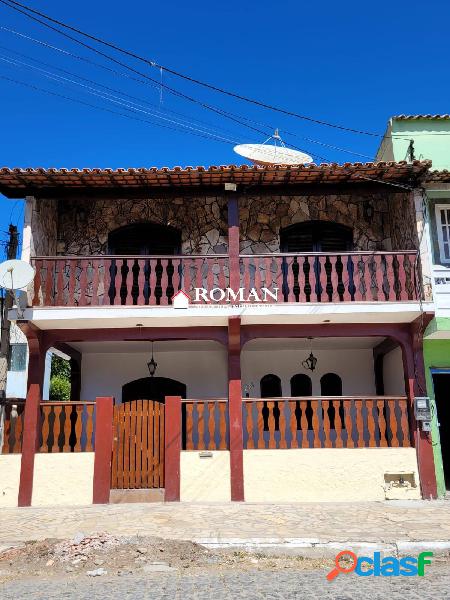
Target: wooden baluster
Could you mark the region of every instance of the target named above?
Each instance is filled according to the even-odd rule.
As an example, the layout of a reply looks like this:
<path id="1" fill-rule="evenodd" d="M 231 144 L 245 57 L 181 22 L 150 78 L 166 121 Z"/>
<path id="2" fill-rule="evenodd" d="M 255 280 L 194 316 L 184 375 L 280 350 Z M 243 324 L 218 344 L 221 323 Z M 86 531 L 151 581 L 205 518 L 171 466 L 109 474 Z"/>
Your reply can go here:
<path id="1" fill-rule="evenodd" d="M 227 415 L 227 402 L 218 402 L 219 410 L 219 429 L 220 439 L 219 448 L 220 450 L 228 448 L 227 435 L 226 436 L 227 430 L 227 421 L 226 423 Z"/>
<path id="2" fill-rule="evenodd" d="M 69 280 L 68 289 L 67 306 L 76 306 L 75 299 L 76 275 L 77 261 L 76 259 L 68 259 L 67 263 L 69 268 Z"/>
<path id="3" fill-rule="evenodd" d="M 323 447 L 327 448 L 331 448 L 332 446 L 331 431 L 329 409 L 330 411 L 330 401 L 325 399 L 321 399 L 322 411 L 322 420 L 323 442 Z"/>
<path id="4" fill-rule="evenodd" d="M 145 267 L 146 259 L 139 259 L 137 260 L 139 270 L 137 280 L 138 292 L 137 301 L 137 305 L 145 305 Z M 141 410 L 142 412 L 142 405 Z"/>
<path id="5" fill-rule="evenodd" d="M 399 447 L 399 443 L 397 435 L 397 418 L 395 412 L 395 401 L 391 400 L 386 401 L 386 412 L 387 410 L 386 418 L 388 425 L 389 434 L 390 440 L 389 446 L 394 447 Z"/>
<path id="6" fill-rule="evenodd" d="M 339 300 L 338 285 L 339 281 L 336 267 L 337 259 L 337 255 L 330 255 L 329 257 L 331 268 L 330 279 L 332 294 L 332 302 L 338 302 Z"/>
<path id="7" fill-rule="evenodd" d="M 219 268 L 218 279 L 218 287 L 221 289 L 225 290 L 225 289 L 228 285 L 226 281 L 225 273 L 226 259 L 222 258 L 219 258 L 218 261 Z"/>
<path id="8" fill-rule="evenodd" d="M 55 306 L 64 306 L 64 276 L 65 260 L 58 260 L 57 263 L 56 286 L 55 302 L 54 303 Z"/>
<path id="9" fill-rule="evenodd" d="M 102 259 L 92 259 L 91 263 L 92 271 L 92 291 L 91 306 L 95 306 L 99 305 L 99 271 L 103 264 Z"/>
<path id="10" fill-rule="evenodd" d="M 195 260 L 194 258 L 195 268 L 195 287 L 199 288 L 200 287 L 204 287 L 203 284 L 203 276 L 202 271 L 203 259 L 201 258 L 196 258 Z"/>
<path id="11" fill-rule="evenodd" d="M 49 451 L 54 452 L 63 451 L 63 441 L 61 438 L 63 437 L 64 433 L 61 422 L 61 415 L 63 408 L 61 404 L 53 406 L 54 415 L 53 428 L 53 443 Z"/>
<path id="12" fill-rule="evenodd" d="M 288 297 L 288 302 L 292 303 L 296 302 L 294 291 L 294 284 L 295 282 L 293 268 L 294 261 L 294 257 L 286 257 L 285 260 L 286 277 L 286 281 L 288 292 L 287 299 Z M 300 271 L 299 273 L 299 282 L 300 280 Z"/>
<path id="13" fill-rule="evenodd" d="M 203 402 L 198 402 L 196 403 L 198 418 L 198 444 L 196 449 L 201 450 L 205 450 L 206 448 L 204 436 L 205 430 L 205 419 L 204 421 L 205 403 Z"/>
<path id="14" fill-rule="evenodd" d="M 386 418 L 384 414 L 384 404 L 385 406 L 384 400 L 376 400 L 376 405 L 378 416 L 378 426 L 380 434 L 380 441 L 379 443 L 380 447 L 386 447 L 388 446 L 386 433 L 388 426 Z"/>
<path id="15" fill-rule="evenodd" d="M 264 420 L 263 415 L 264 401 L 255 402 L 256 406 L 257 422 L 256 424 L 258 437 L 257 446 L 258 449 L 265 449 L 264 430 Z"/>
<path id="16" fill-rule="evenodd" d="M 344 403 L 342 400 L 333 400 L 332 402 L 334 409 L 334 423 L 336 436 L 335 443 L 335 448 L 343 448 L 342 429 L 341 412 L 340 414 L 341 402 L 343 407 Z"/>
<path id="17" fill-rule="evenodd" d="M 32 301 L 32 306 L 39 306 L 43 305 L 42 290 L 42 260 L 36 260 L 34 263 L 34 267 L 36 272 L 34 280 L 34 293 Z"/>
<path id="18" fill-rule="evenodd" d="M 383 288 L 383 264 L 382 255 L 374 255 L 375 267 L 376 270 L 375 273 L 377 292 L 376 300 L 380 301 L 384 301 L 385 299 Z"/>
<path id="19" fill-rule="evenodd" d="M 313 448 L 319 448 L 322 446 L 321 439 L 321 429 L 319 419 L 318 411 L 321 407 L 321 401 L 313 400 L 311 402 L 311 406 L 313 413 L 312 412 L 313 442 Z"/>
<path id="20" fill-rule="evenodd" d="M 209 442 L 207 450 L 216 450 L 215 437 L 215 410 L 217 402 L 207 402 L 208 412 L 208 424 Z"/>
<path id="21" fill-rule="evenodd" d="M 326 256 L 321 256 L 318 258 L 318 262 L 320 273 L 317 274 L 317 282 L 319 287 L 318 296 L 317 300 L 323 302 L 328 302 L 328 297 L 326 292 L 327 280 L 326 269 L 325 271 Z"/>
<path id="22" fill-rule="evenodd" d="M 159 444 L 160 428 L 160 424 L 161 420 L 160 415 L 161 409 L 161 405 L 159 402 L 155 402 L 154 406 L 155 408 L 154 431 L 154 451 L 153 474 L 153 487 L 159 487 L 159 474 L 160 452 Z"/>
<path id="23" fill-rule="evenodd" d="M 265 257 L 264 259 L 265 273 L 265 288 L 266 286 L 270 290 L 273 286 L 272 282 L 273 282 L 271 267 L 272 263 L 272 258 L 270 257 Z"/>
<path id="24" fill-rule="evenodd" d="M 261 296 L 262 283 L 261 272 L 261 268 L 262 266 L 259 257 L 255 255 L 253 259 L 254 261 L 255 269 L 254 282 L 254 286 L 259 296 Z"/>
<path id="25" fill-rule="evenodd" d="M 375 407 L 375 401 L 371 400 L 366 400 L 364 401 L 366 408 L 367 419 L 368 441 L 368 447 L 376 447 L 377 445 L 376 437 L 375 432 L 375 420 L 373 412 Z"/>
<path id="26" fill-rule="evenodd" d="M 355 257 L 356 262 L 355 267 L 355 301 L 363 301 L 370 300 L 370 285 L 368 282 L 368 267 L 366 257 L 365 255 L 360 255 Z"/>
<path id="27" fill-rule="evenodd" d="M 149 305 L 156 305 L 156 298 L 155 291 L 157 279 L 156 270 L 157 263 L 157 259 L 153 258 L 150 258 L 149 261 L 150 274 L 149 281 Z"/>
<path id="28" fill-rule="evenodd" d="M 408 447 L 412 444 L 410 442 L 408 413 L 407 406 L 407 400 L 399 400 L 398 403 L 400 411 L 400 425 L 401 431 L 403 436 L 402 447 Z"/>
<path id="29" fill-rule="evenodd" d="M 240 260 L 242 260 L 243 268 L 243 279 L 244 297 L 248 297 L 247 296 L 250 290 L 250 273 L 251 259 L 248 257 L 244 257 Z"/>
<path id="30" fill-rule="evenodd" d="M 180 288 L 182 290 L 182 278 L 180 274 L 181 266 L 181 258 L 173 258 L 171 260 L 173 268 L 172 282 L 173 292 L 174 296 Z M 169 297 L 170 304 L 172 299 Z"/>
<path id="31" fill-rule="evenodd" d="M 274 435 L 275 431 L 275 427 L 274 408 L 275 404 L 274 401 L 267 401 L 268 416 L 268 420 L 269 440 L 268 445 L 269 449 L 276 449 L 276 443 Z"/>
<path id="32" fill-rule="evenodd" d="M 291 434 L 290 448 L 299 448 L 297 437 L 297 419 L 295 411 L 296 411 L 296 401 L 289 400 L 288 404 L 290 413 L 289 426 Z"/>
<path id="33" fill-rule="evenodd" d="M 194 403 L 190 402 L 186 404 L 186 450 L 194 450 L 193 435 L 193 404 Z"/>
<path id="34" fill-rule="evenodd" d="M 183 288 L 186 293 L 190 296 L 193 301 L 194 297 L 191 289 L 192 285 L 191 268 L 192 262 L 191 258 L 185 257 L 187 258 L 183 258 L 182 265 L 183 263 Z"/>
<path id="35" fill-rule="evenodd" d="M 168 259 L 161 259 L 161 269 L 162 267 L 161 282 L 162 294 L 160 302 L 161 305 L 169 305 L 169 299 L 167 294 L 168 286 L 168 271 L 167 273 L 169 263 Z"/>
<path id="36" fill-rule="evenodd" d="M 55 300 L 54 296 L 55 280 L 55 261 L 47 259 L 46 262 L 46 273 L 45 296 L 45 306 L 53 306 Z"/>
<path id="37" fill-rule="evenodd" d="M 246 415 L 245 422 L 247 433 L 247 440 L 246 444 L 245 449 L 254 449 L 255 447 L 253 436 L 253 423 L 252 412 L 253 402 L 249 401 L 247 402 L 243 402 L 243 407 L 245 407 Z"/>
<path id="38" fill-rule="evenodd" d="M 215 287 L 216 287 L 214 283 L 214 275 L 213 268 L 216 264 L 214 258 L 205 257 L 205 265 L 207 270 L 206 277 L 206 287 L 209 291 Z"/>
<path id="39" fill-rule="evenodd" d="M 49 411 L 46 406 L 40 406 L 39 425 L 40 440 L 39 453 L 48 453 L 48 446 L 47 442 L 48 440 L 49 430 L 48 415 Z"/>
<path id="40" fill-rule="evenodd" d="M 133 305 L 132 291 L 133 283 L 133 273 L 134 259 L 130 258 L 126 258 L 128 259 L 124 259 L 127 271 L 125 277 L 125 287 L 126 293 L 124 303 L 127 306 Z"/>
<path id="41" fill-rule="evenodd" d="M 387 254 L 385 257 L 386 273 L 386 277 L 388 284 L 388 288 L 389 292 L 387 296 L 387 301 L 396 301 L 396 290 L 398 283 L 398 278 L 396 277 L 393 265 L 393 260 L 394 256 L 391 254 Z"/>
<path id="42" fill-rule="evenodd" d="M 89 261 L 83 258 L 80 262 L 80 268 L 81 268 L 79 284 L 79 306 L 87 306 L 87 270 Z"/>
<path id="43" fill-rule="evenodd" d="M 126 259 L 115 259 L 115 263 L 116 271 L 114 282 L 114 289 L 115 293 L 114 300 L 114 305 L 118 306 L 122 305 L 121 291 L 123 279 L 123 270 L 126 265 Z"/>
<path id="44" fill-rule="evenodd" d="M 280 435 L 279 448 L 282 449 L 287 449 L 286 430 L 286 410 L 288 402 L 287 400 L 278 400 L 279 416 L 279 431 Z"/>
<path id="45" fill-rule="evenodd" d="M 92 436 L 93 432 L 93 423 L 94 411 L 95 405 L 86 405 L 86 423 L 85 427 L 86 439 L 85 452 L 92 452 L 93 450 Z"/>
<path id="46" fill-rule="evenodd" d="M 364 427 L 362 411 L 362 400 L 355 400 L 354 404 L 355 406 L 355 423 L 358 441 L 354 441 L 354 447 L 365 447 L 364 432 Z"/>
<path id="47" fill-rule="evenodd" d="M 341 255 L 341 259 L 343 267 L 342 279 L 343 281 L 343 301 L 352 301 L 352 295 L 350 292 L 351 288 L 355 283 L 355 271 L 356 267 L 353 255 Z"/>
<path id="48" fill-rule="evenodd" d="M 301 433 L 301 448 L 309 448 L 308 429 L 308 421 L 306 417 L 306 410 L 308 407 L 308 401 L 304 400 L 300 400 L 299 403 L 300 410 L 300 414 L 299 425 Z"/>
<path id="49" fill-rule="evenodd" d="M 57 411 L 57 407 L 55 407 L 54 446 L 58 446 L 57 429 L 60 430 L 55 425 L 60 422 L 60 416 L 62 412 L 64 419 L 64 423 L 60 433 L 62 434 L 62 446 L 61 451 L 65 453 L 67 452 L 71 452 L 70 439 L 72 428 L 72 422 L 71 417 L 73 408 L 73 405 L 62 405 L 58 407 L 59 411 Z"/>
<path id="50" fill-rule="evenodd" d="M 348 399 L 343 400 L 344 420 L 346 432 L 347 433 L 346 448 L 350 448 L 353 443 L 352 438 L 353 429 L 352 426 L 352 416 L 351 411 L 352 405 L 352 401 Z"/>
<path id="51" fill-rule="evenodd" d="M 77 404 L 75 408 L 76 408 L 76 412 L 75 433 L 76 441 L 74 447 L 74 452 L 82 452 L 82 442 L 83 420 L 83 414 L 84 404 Z"/>
<path id="52" fill-rule="evenodd" d="M 409 261 L 409 255 L 405 254 L 398 254 L 397 257 L 399 265 L 399 272 L 398 279 L 399 277 L 400 297 L 400 301 L 407 301 L 409 298 L 407 287 L 407 273 L 406 264 L 410 264 Z M 414 294 L 414 299 L 416 299 Z"/>

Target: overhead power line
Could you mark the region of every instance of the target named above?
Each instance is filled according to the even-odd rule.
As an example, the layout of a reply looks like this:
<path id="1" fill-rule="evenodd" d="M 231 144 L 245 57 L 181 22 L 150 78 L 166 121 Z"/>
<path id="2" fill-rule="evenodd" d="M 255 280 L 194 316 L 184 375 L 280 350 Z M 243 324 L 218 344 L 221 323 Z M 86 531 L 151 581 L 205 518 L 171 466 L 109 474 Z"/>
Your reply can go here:
<path id="1" fill-rule="evenodd" d="M 36 15 L 86 38 L 96 42 L 137 60 L 146 64 L 151 67 L 161 69 L 175 76 L 211 90 L 260 107 L 269 110 L 325 126 L 353 133 L 376 137 L 384 137 L 379 133 L 350 128 L 342 125 L 300 114 L 293 111 L 272 105 L 214 85 L 185 74 L 160 64 L 155 61 L 146 58 L 96 36 L 87 33 L 79 29 L 19 2 L 15 0 L 0 0 L 0 2 L 12 9 L 25 15 L 49 27 L 49 25 L 31 16 L 29 13 Z M 55 28 L 53 29 L 57 31 L 61 32 Z"/>

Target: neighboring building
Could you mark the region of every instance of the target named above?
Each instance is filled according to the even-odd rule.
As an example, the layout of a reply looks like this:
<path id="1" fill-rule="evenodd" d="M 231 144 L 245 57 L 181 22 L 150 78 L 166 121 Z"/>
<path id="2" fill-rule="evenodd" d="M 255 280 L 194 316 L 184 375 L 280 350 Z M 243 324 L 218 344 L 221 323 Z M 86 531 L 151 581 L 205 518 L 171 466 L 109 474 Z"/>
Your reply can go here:
<path id="1" fill-rule="evenodd" d="M 434 410 L 433 429 L 433 440 L 438 490 L 439 495 L 445 494 L 446 490 L 450 490 L 450 171 L 450 115 L 403 115 L 390 119 L 386 133 L 377 155 L 378 160 L 401 160 L 410 157 L 411 149 L 416 160 L 432 160 L 432 169 L 423 183 L 423 189 L 415 195 L 418 218 L 419 232 L 423 232 L 423 242 L 421 246 L 422 263 L 425 291 L 433 295 L 435 304 L 435 317 L 429 324 L 424 337 L 424 356 L 426 371 L 427 393 L 433 401 Z"/>
<path id="2" fill-rule="evenodd" d="M 10 422 L 1 458 L 10 460 L 10 472 L 20 473 L 19 504 L 108 502 L 134 493 L 139 499 L 161 496 L 164 487 L 166 500 L 373 500 L 437 496 L 431 436 L 416 426 L 413 403 L 425 385 L 421 343 L 423 329 L 435 309 L 417 285 L 419 242 L 413 193 L 428 176 L 429 162 L 397 163 L 295 166 L 123 169 L 0 169 L 0 191 L 9 198 L 27 197 L 22 258 L 31 262 L 37 271 L 21 327 L 29 343 L 28 388 L 24 418 Z M 72 403 L 41 403 L 46 352 L 52 348 L 72 358 Z M 13 502 L 11 493 L 2 502 Z"/>

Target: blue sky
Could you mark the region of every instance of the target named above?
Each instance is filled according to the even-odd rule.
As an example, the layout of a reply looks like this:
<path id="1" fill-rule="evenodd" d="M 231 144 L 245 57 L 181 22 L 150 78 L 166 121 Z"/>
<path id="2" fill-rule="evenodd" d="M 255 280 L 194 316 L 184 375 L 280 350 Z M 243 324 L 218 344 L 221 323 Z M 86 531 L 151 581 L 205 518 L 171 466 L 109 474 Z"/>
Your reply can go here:
<path id="1" fill-rule="evenodd" d="M 208 82 L 312 117 L 353 128 L 383 133 L 389 116 L 402 113 L 445 113 L 449 111 L 448 40 L 450 9 L 447 2 L 394 1 L 372 4 L 359 1 L 332 1 L 312 2 L 260 0 L 257 4 L 230 0 L 226 3 L 169 1 L 159 3 L 130 0 L 126 3 L 97 0 L 55 3 L 49 0 L 28 0 L 29 6 L 163 64 Z M 127 71 L 0 4 L 0 26 L 16 32 L 0 29 L 0 87 L 1 125 L 0 162 L 2 166 L 85 167 L 121 167 L 230 164 L 243 162 L 232 151 L 233 143 L 262 142 L 266 136 L 152 86 L 148 86 L 67 54 L 71 53 L 123 73 Z M 370 160 L 323 145 L 337 146 L 372 158 L 380 141 L 376 137 L 352 134 L 267 111 L 209 91 L 163 73 L 163 82 L 193 97 L 231 113 L 265 133 L 278 126 L 285 141 L 314 155 L 316 162 Z M 5 232 L 10 221 L 21 226 L 24 203 L 0 198 L 0 232 Z M 14 83 L 10 79 L 147 121 L 135 120 L 76 103 Z M 159 71 L 116 54 L 117 58 L 159 80 Z M 184 123 L 183 132 L 157 127 L 154 121 L 178 128 Z M 206 129 L 220 140 L 187 134 L 192 130 L 203 136 Z M 57 50 L 29 40 L 24 35 L 54 46 Z"/>

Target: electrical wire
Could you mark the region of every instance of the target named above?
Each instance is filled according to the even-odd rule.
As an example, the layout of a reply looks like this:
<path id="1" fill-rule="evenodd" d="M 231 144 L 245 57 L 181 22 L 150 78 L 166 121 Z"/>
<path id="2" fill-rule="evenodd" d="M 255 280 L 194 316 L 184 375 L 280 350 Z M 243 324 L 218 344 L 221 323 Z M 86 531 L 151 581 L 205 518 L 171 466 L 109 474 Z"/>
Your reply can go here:
<path id="1" fill-rule="evenodd" d="M 146 64 L 154 68 L 162 69 L 166 72 L 195 84 L 248 103 L 253 104 L 262 108 L 325 126 L 342 130 L 353 133 L 376 137 L 383 137 L 382 134 L 350 128 L 323 120 L 317 119 L 282 108 L 274 106 L 258 100 L 250 98 L 238 93 L 227 90 L 184 74 L 175 70 L 159 64 L 155 61 L 150 60 L 130 51 L 124 49 L 117 45 L 87 33 L 79 29 L 69 25 L 46 14 L 35 10 L 26 5 L 13 0 L 0 0 L 0 2 L 12 9 L 23 14 L 33 20 L 38 19 L 27 13 L 32 13 L 73 32 Z M 37 20 L 42 24 L 49 26 L 49 25 Z M 23 11 L 16 7 L 22 7 Z"/>

